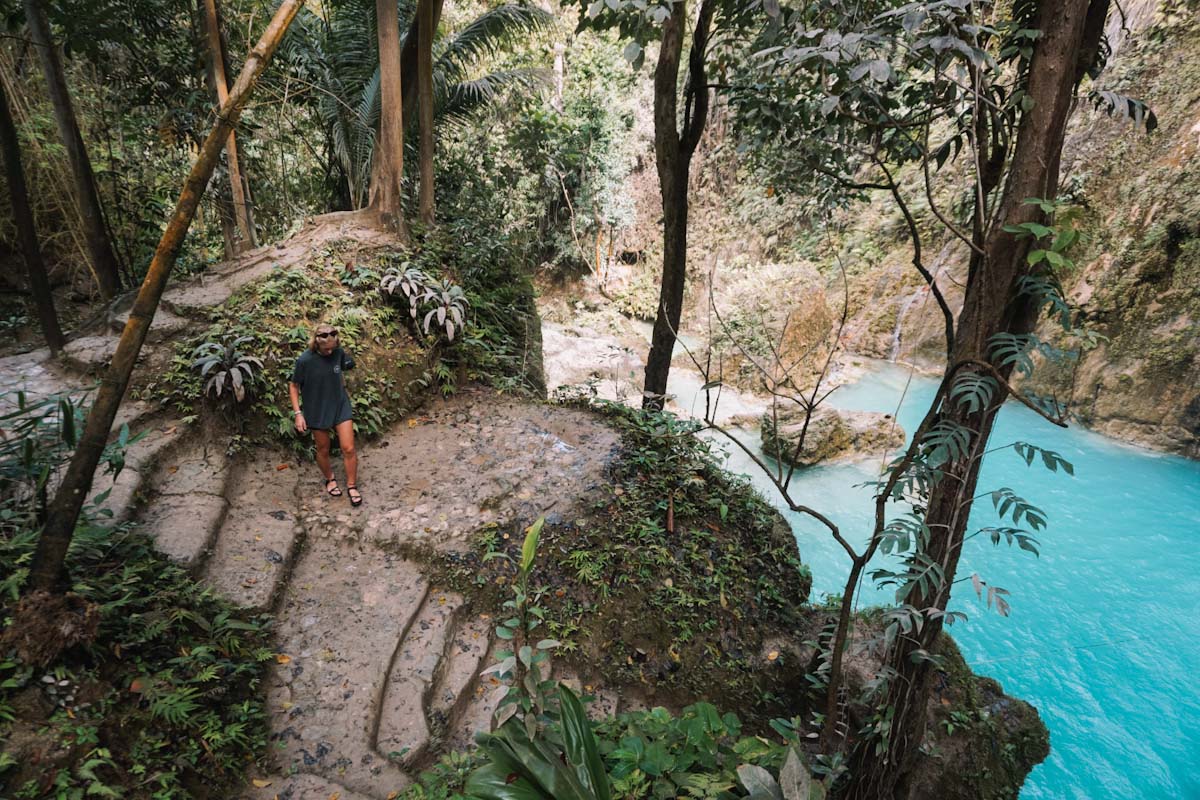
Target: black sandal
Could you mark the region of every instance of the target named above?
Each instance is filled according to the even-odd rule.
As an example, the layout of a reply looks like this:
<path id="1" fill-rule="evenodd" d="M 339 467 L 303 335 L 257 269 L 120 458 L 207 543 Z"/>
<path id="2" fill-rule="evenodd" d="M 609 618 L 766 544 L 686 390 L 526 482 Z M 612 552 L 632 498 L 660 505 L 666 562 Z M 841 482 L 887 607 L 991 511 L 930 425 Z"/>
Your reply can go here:
<path id="1" fill-rule="evenodd" d="M 343 493 L 340 487 L 335 485 L 331 490 L 330 484 L 337 484 L 337 478 L 331 478 L 325 481 L 325 490 L 328 495 L 332 497 L 340 497 Z"/>
<path id="2" fill-rule="evenodd" d="M 348 485 L 346 488 L 352 506 L 356 507 L 362 504 L 363 498 L 356 485 Z M 357 500 L 355 497 L 357 494 Z M 353 492 L 353 494 L 349 493 Z"/>

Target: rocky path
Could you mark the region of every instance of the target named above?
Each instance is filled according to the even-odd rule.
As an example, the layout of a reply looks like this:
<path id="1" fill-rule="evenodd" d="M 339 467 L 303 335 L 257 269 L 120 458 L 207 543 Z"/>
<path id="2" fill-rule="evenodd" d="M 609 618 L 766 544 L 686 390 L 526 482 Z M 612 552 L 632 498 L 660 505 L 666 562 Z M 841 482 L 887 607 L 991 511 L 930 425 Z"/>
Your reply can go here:
<path id="1" fill-rule="evenodd" d="M 281 453 L 265 452 L 232 459 L 183 438 L 160 450 L 137 515 L 165 551 L 235 602 L 275 613 L 277 659 L 271 666 L 266 691 L 275 771 L 246 789 L 247 798 L 385 798 L 411 784 L 415 772 L 448 747 L 467 745 L 491 720 L 495 681 L 479 679 L 493 652 L 490 616 L 470 608 L 466 598 L 430 583 L 418 559 L 403 555 L 418 549 L 464 551 L 472 534 L 487 524 L 526 524 L 541 516 L 569 520 L 582 513 L 618 443 L 617 435 L 588 413 L 504 399 L 485 390 L 465 390 L 450 401 L 438 401 L 360 452 L 360 483 L 366 499 L 361 508 L 325 495 L 314 464 L 298 464 Z"/>

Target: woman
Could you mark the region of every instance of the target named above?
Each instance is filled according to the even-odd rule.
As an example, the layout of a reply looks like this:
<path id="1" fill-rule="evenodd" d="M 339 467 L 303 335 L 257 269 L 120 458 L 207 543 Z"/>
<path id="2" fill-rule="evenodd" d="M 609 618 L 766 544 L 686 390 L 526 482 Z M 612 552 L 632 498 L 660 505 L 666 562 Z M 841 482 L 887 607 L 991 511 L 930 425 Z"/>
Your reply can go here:
<path id="1" fill-rule="evenodd" d="M 353 506 L 361 505 L 363 498 L 357 487 L 357 457 L 355 452 L 351 402 L 344 386 L 343 371 L 354 368 L 354 360 L 339 346 L 337 329 L 323 323 L 315 329 L 308 350 L 297 359 L 289 384 L 289 392 L 294 412 L 296 430 L 302 434 L 312 429 L 317 451 L 316 460 L 325 481 L 325 490 L 331 497 L 340 497 L 342 493 L 330 464 L 331 430 L 336 433 L 343 458 L 347 483 L 346 491 Z"/>

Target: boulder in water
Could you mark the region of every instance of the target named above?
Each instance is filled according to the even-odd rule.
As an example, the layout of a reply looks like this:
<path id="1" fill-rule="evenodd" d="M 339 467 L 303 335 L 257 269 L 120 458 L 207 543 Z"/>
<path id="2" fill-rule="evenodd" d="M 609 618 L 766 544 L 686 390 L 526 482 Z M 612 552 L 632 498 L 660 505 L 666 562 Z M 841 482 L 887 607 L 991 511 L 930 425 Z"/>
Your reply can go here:
<path id="1" fill-rule="evenodd" d="M 887 451 L 903 446 L 906 434 L 891 415 L 873 412 L 838 411 L 828 408 L 818 408 L 812 415 L 805 431 L 805 411 L 798 407 L 778 412 L 774 415 L 769 411 L 763 415 L 761 426 L 763 453 L 771 458 L 800 467 L 807 467 L 832 459 L 849 460 L 881 456 Z M 803 447 L 797 453 L 797 447 L 803 431 L 804 437 Z"/>

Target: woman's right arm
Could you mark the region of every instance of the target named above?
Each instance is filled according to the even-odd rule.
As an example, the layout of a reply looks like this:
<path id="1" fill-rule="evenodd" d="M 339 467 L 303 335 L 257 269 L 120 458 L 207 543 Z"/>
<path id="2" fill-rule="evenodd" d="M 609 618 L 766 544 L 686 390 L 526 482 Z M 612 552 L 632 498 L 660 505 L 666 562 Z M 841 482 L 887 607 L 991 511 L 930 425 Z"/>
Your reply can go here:
<path id="1" fill-rule="evenodd" d="M 299 387 L 295 382 L 289 381 L 288 385 L 290 398 L 294 413 L 294 422 L 296 430 L 300 433 L 305 433 L 307 429 L 306 421 L 300 409 L 300 398 Z"/>

